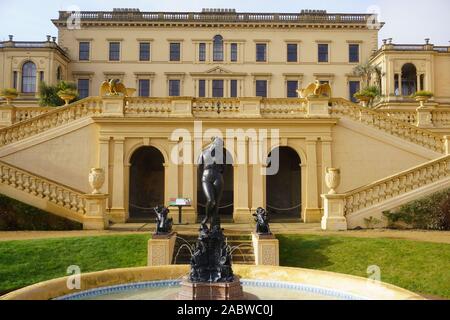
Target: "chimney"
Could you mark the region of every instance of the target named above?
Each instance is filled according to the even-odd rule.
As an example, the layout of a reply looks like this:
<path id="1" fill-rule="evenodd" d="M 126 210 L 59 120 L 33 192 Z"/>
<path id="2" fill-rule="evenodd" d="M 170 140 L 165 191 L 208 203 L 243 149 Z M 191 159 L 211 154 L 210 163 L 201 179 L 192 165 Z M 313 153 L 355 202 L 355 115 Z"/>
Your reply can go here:
<path id="1" fill-rule="evenodd" d="M 13 37 L 15 37 L 13 35 L 9 35 L 9 41 L 13 42 L 11 41 L 13 41 Z"/>
<path id="2" fill-rule="evenodd" d="M 51 40 L 51 35 L 47 35 L 46 38 L 47 36 L 47 42 L 50 42 Z"/>
<path id="3" fill-rule="evenodd" d="M 57 38 L 58 37 L 52 37 L 52 41 L 55 43 Z"/>
<path id="4" fill-rule="evenodd" d="M 430 41 L 430 38 L 425 38 L 425 42 L 427 46 L 428 45 Z"/>

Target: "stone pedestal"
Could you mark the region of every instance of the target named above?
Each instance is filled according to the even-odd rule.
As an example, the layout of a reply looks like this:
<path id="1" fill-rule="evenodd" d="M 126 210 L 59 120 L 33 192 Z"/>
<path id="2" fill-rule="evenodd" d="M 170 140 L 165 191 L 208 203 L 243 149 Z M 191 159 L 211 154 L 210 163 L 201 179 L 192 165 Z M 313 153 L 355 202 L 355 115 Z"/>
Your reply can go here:
<path id="1" fill-rule="evenodd" d="M 108 195 L 102 194 L 87 194 L 84 196 L 85 200 L 86 213 L 83 222 L 83 230 L 103 230 L 108 228 L 109 222 L 106 213 L 106 203 Z"/>
<path id="2" fill-rule="evenodd" d="M 329 109 L 328 105 L 329 101 L 329 98 L 317 97 L 308 97 L 307 100 L 307 113 L 308 117 L 330 117 Z"/>
<path id="3" fill-rule="evenodd" d="M 252 233 L 252 241 L 254 250 L 255 258 L 255 265 L 264 265 L 279 266 L 279 242 L 273 234 L 269 235 L 260 235 L 256 233 Z"/>
<path id="4" fill-rule="evenodd" d="M 188 98 L 172 98 L 171 106 L 172 108 L 171 117 L 193 117 L 192 110 L 192 99 Z"/>
<path id="5" fill-rule="evenodd" d="M 241 98 L 239 99 L 240 103 L 240 109 L 239 116 L 242 117 L 246 117 L 250 118 L 255 117 L 261 117 L 260 105 L 261 103 L 261 98 L 257 97 L 250 97 L 248 98 Z"/>
<path id="6" fill-rule="evenodd" d="M 157 266 L 168 265 L 172 264 L 173 257 L 177 233 L 172 233 L 165 235 L 159 235 L 153 234 L 151 239 L 148 242 L 148 266 Z"/>
<path id="7" fill-rule="evenodd" d="M 324 202 L 324 214 L 322 218 L 321 224 L 322 230 L 333 231 L 343 231 L 347 230 L 347 223 L 346 219 L 344 215 L 344 197 L 341 195 L 333 195 L 327 194 L 321 196 Z"/>
<path id="8" fill-rule="evenodd" d="M 125 101 L 123 96 L 106 96 L 102 97 L 102 111 L 101 115 L 107 117 L 123 117 L 124 115 L 124 105 Z"/>
<path id="9" fill-rule="evenodd" d="M 181 284 L 181 289 L 176 299 L 179 300 L 244 300 L 245 297 L 242 286 L 238 277 L 235 276 L 233 282 L 213 283 L 194 283 L 188 280 L 188 276 L 184 278 Z"/>
<path id="10" fill-rule="evenodd" d="M 15 123 L 15 110 L 16 110 L 15 106 L 6 104 L 7 105 L 2 105 L 0 108 L 0 128 L 2 128 L 10 126 Z"/>
<path id="11" fill-rule="evenodd" d="M 450 155 L 450 137 L 449 135 L 445 135 L 447 136 L 444 136 L 444 150 L 446 155 Z"/>
<path id="12" fill-rule="evenodd" d="M 303 216 L 304 223 L 318 223 L 321 221 L 322 215 L 322 209 L 318 208 L 314 208 L 312 209 L 310 208 L 306 208 L 304 214 L 304 218 Z"/>
<path id="13" fill-rule="evenodd" d="M 417 126 L 419 127 L 426 128 L 433 127 L 431 109 L 426 107 L 420 107 L 416 109 L 417 115 Z"/>

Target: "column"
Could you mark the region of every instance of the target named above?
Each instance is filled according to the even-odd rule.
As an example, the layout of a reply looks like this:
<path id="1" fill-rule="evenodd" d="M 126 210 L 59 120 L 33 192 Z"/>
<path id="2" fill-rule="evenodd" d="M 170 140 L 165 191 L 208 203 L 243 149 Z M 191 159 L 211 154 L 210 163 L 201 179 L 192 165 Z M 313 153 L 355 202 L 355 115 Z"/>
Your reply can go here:
<path id="1" fill-rule="evenodd" d="M 248 144 L 246 140 L 238 138 L 237 142 L 237 146 L 236 157 L 234 167 L 235 172 L 234 191 L 235 204 L 233 216 L 234 215 L 234 222 L 248 222 L 253 220 L 250 213 L 248 192 L 249 194 L 248 173 L 248 161 L 247 146 Z"/>
<path id="2" fill-rule="evenodd" d="M 420 87 L 420 75 L 421 77 L 420 73 L 417 73 L 417 80 L 416 91 L 418 91 L 422 90 Z"/>
<path id="3" fill-rule="evenodd" d="M 251 213 L 255 212 L 258 207 L 263 207 L 264 209 L 266 203 L 265 198 L 265 178 L 264 174 L 265 168 L 262 164 L 258 163 L 252 165 L 252 194 Z"/>
<path id="4" fill-rule="evenodd" d="M 194 194 L 194 188 L 195 184 L 194 177 L 193 151 L 193 140 L 186 137 L 183 140 L 183 159 L 182 170 L 183 174 L 182 187 L 182 197 L 191 199 L 192 206 L 183 208 L 183 222 L 194 223 L 196 222 L 196 206 Z"/>
<path id="5" fill-rule="evenodd" d="M 110 138 L 108 137 L 100 137 L 99 140 L 98 158 L 98 162 L 97 167 L 103 169 L 105 173 L 105 181 L 101 189 L 100 190 L 102 194 L 108 194 L 109 192 L 109 144 Z"/>
<path id="6" fill-rule="evenodd" d="M 307 143 L 307 173 L 307 191 L 305 215 L 304 217 L 305 223 L 311 223 L 320 222 L 321 216 L 321 211 L 319 207 L 318 173 L 317 170 L 317 140 L 314 136 L 313 138 L 307 138 L 306 145 Z"/>
<path id="7" fill-rule="evenodd" d="M 332 167 L 332 157 L 331 148 L 332 140 L 331 136 L 326 138 L 322 138 L 322 162 L 321 171 L 319 175 L 319 176 L 321 180 L 322 190 L 321 194 L 327 194 L 329 190 L 327 186 L 326 185 L 325 180 L 326 168 L 331 167 Z"/>
<path id="8" fill-rule="evenodd" d="M 402 85 L 402 73 L 398 73 L 398 77 L 399 85 L 398 84 L 399 92 L 399 96 L 403 96 Z"/>
<path id="9" fill-rule="evenodd" d="M 124 223 L 126 219 L 125 215 L 124 202 L 124 144 L 125 138 L 114 138 L 114 144 L 113 167 L 113 175 L 112 198 L 112 206 L 110 210 L 110 217 L 113 222 L 120 223 Z"/>
<path id="10" fill-rule="evenodd" d="M 176 163 L 169 158 L 167 162 L 164 165 L 165 173 L 164 175 L 165 179 L 164 184 L 165 204 L 163 205 L 168 205 L 171 198 L 179 198 L 178 169 L 178 163 Z M 179 148 L 178 141 L 168 141 L 169 149 L 169 156 L 174 148 Z M 170 216 L 173 217 L 175 222 L 179 221 L 178 220 L 178 209 L 174 208 L 171 208 Z"/>

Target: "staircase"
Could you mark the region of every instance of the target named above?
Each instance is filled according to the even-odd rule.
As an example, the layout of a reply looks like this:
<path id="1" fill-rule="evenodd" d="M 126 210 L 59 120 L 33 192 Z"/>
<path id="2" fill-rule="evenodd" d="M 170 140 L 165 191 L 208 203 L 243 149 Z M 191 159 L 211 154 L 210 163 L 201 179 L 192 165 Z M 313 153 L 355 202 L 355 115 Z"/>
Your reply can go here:
<path id="1" fill-rule="evenodd" d="M 232 255 L 232 263 L 236 264 L 255 265 L 255 260 L 252 242 L 250 235 L 225 235 L 227 240 L 227 244 L 231 247 Z M 174 251 L 173 264 L 190 264 L 191 252 L 186 246 L 188 246 L 193 250 L 197 241 L 197 235 L 181 235 L 179 234 L 176 241 Z"/>
<path id="2" fill-rule="evenodd" d="M 361 225 L 361 220 L 373 216 L 381 216 L 383 211 L 394 209 L 402 205 L 433 193 L 450 187 L 450 156 L 445 156 L 402 172 L 346 193 L 342 195 L 344 206 L 344 214 L 347 219 L 348 227 L 353 228 Z"/>
<path id="3" fill-rule="evenodd" d="M 23 202 L 40 209 L 71 220 L 83 223 L 86 211 L 85 202 L 85 195 L 81 192 L 40 176 L 18 168 L 4 162 L 0 161 L 0 193 L 19 201 Z"/>

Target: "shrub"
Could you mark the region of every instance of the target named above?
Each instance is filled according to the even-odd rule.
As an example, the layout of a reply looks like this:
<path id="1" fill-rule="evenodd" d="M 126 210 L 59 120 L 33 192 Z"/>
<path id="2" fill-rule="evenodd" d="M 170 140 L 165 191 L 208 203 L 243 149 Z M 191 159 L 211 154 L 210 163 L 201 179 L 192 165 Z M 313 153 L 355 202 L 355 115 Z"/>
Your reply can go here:
<path id="1" fill-rule="evenodd" d="M 354 94 L 354 97 L 359 100 L 362 98 L 366 97 L 369 98 L 369 105 L 372 105 L 373 100 L 381 95 L 380 90 L 378 86 L 368 86 L 366 87 L 360 91 Z"/>
<path id="2" fill-rule="evenodd" d="M 389 227 L 395 228 L 397 223 L 404 223 L 416 229 L 435 230 L 450 230 L 450 189 L 434 194 L 427 197 L 414 201 L 402 206 L 395 212 L 388 211 L 382 212 L 387 218 Z"/>
<path id="3" fill-rule="evenodd" d="M 1 90 L 1 95 L 4 96 L 17 96 L 18 94 L 17 90 L 14 88 L 6 88 Z"/>
<path id="4" fill-rule="evenodd" d="M 0 230 L 6 231 L 29 230 L 78 230 L 82 229 L 82 225 L 79 223 L 71 221 L 44 211 L 7 197 L 3 195 L 0 195 Z"/>
<path id="5" fill-rule="evenodd" d="M 52 85 L 48 85 L 44 82 L 41 82 L 39 86 L 39 104 L 42 106 L 55 106 L 53 107 L 64 105 L 65 103 L 58 95 L 59 91 L 71 90 L 71 92 L 76 93 L 75 96 L 77 96 L 77 87 L 75 83 L 63 81 L 60 81 L 56 86 Z"/>
<path id="6" fill-rule="evenodd" d="M 412 95 L 413 98 L 420 97 L 426 97 L 431 98 L 435 95 L 432 92 L 428 91 L 421 90 L 423 91 L 418 91 Z"/>

